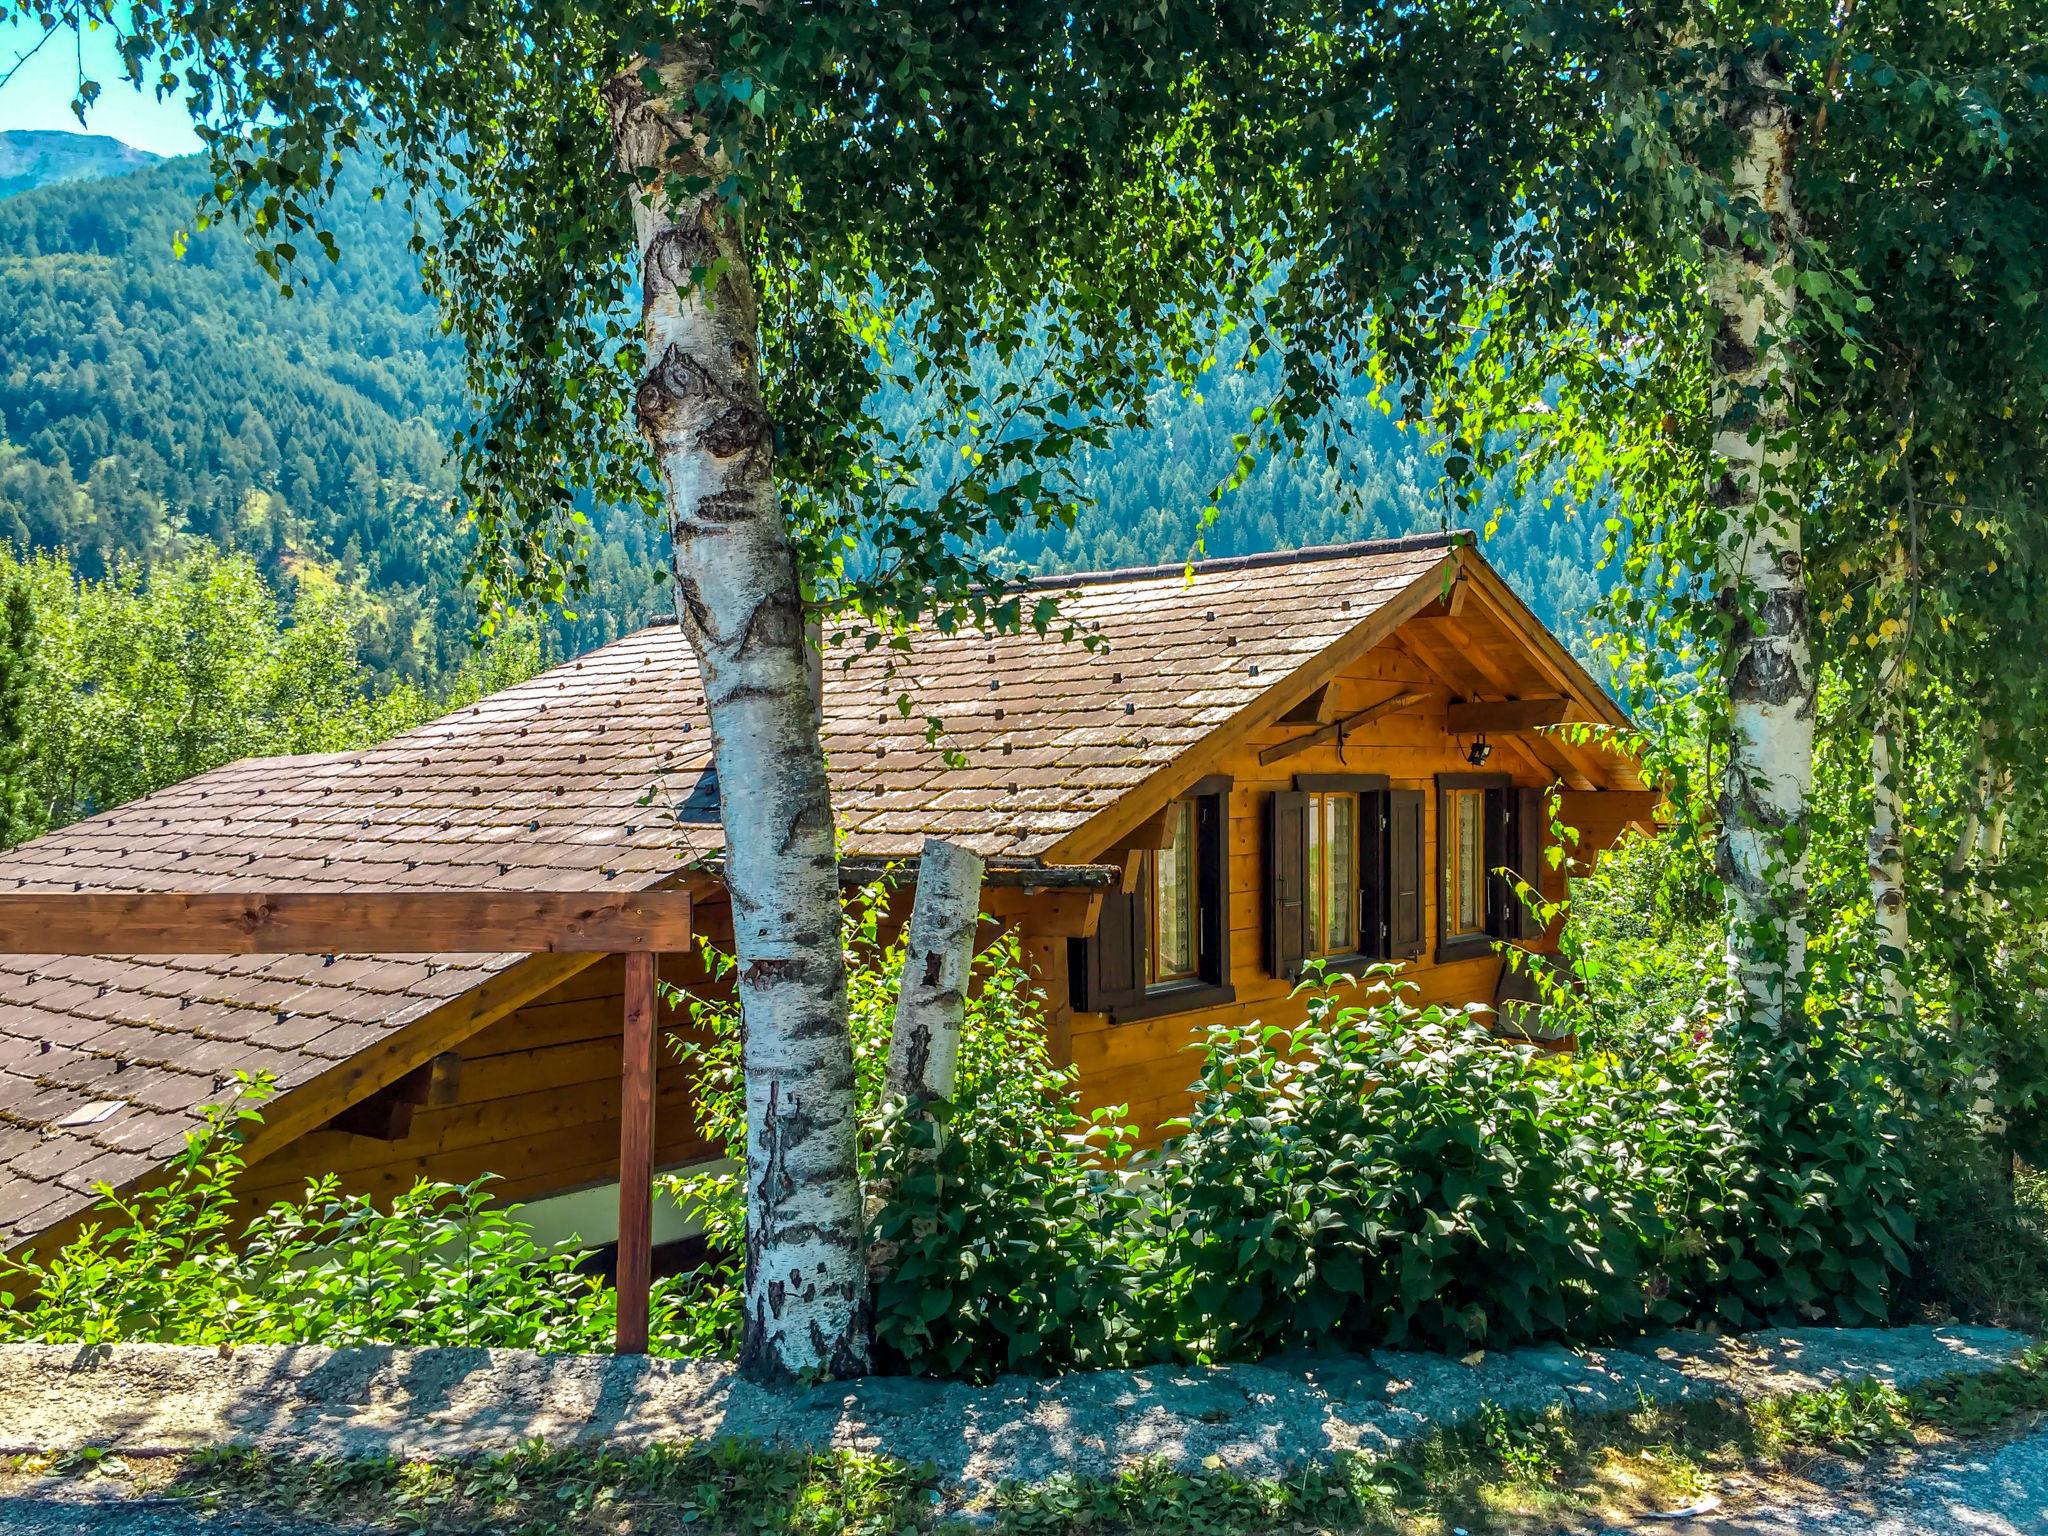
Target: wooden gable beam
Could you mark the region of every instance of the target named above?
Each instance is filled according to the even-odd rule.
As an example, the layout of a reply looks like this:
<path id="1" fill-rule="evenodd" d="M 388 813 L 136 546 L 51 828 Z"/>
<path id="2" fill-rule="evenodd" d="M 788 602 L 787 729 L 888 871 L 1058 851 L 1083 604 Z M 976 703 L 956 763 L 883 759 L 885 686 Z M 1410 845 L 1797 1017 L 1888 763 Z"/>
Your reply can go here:
<path id="1" fill-rule="evenodd" d="M 1333 721 L 1336 701 L 1336 689 L 1334 683 L 1326 682 L 1315 689 L 1299 703 L 1279 716 L 1276 724 L 1329 724 Z"/>
<path id="2" fill-rule="evenodd" d="M 343 1110 L 322 1128 L 389 1142 L 401 1141 L 410 1133 L 415 1109 L 422 1107 L 443 1107 L 454 1102 L 459 1093 L 461 1058 L 458 1052 L 446 1051 Z"/>
<path id="3" fill-rule="evenodd" d="M 1415 624 L 1403 636 L 1434 652 L 1438 629 L 1449 644 L 1443 648 L 1474 676 L 1483 680 L 1481 687 L 1462 689 L 1470 702 L 1485 702 L 1474 696 L 1491 691 L 1506 700 L 1526 691 L 1525 680 L 1512 676 L 1490 657 L 1484 644 L 1472 631 L 1469 617 L 1466 621 L 1439 620 L 1430 628 Z M 1569 744 L 1550 737 L 1531 735 L 1522 738 L 1508 733 L 1503 741 L 1540 774 L 1552 775 L 1572 788 L 1591 788 L 1602 775 L 1597 764 Z M 1522 644 L 1512 631 L 1502 629 L 1503 636 L 1514 646 Z M 1534 669 L 1539 677 L 1549 676 L 1540 664 Z M 1571 690 L 1567 686 L 1562 690 L 1569 701 Z"/>
<path id="4" fill-rule="evenodd" d="M 1447 707 L 1446 727 L 1454 734 L 1504 734 L 1535 729 L 1559 723 L 1566 717 L 1570 701 L 1560 697 L 1454 702 Z"/>
<path id="5" fill-rule="evenodd" d="M 1434 695 L 1427 691 L 1406 690 L 1341 720 L 1330 723 L 1287 742 L 1263 749 L 1259 753 L 1260 764 L 1266 765 L 1306 751 L 1326 741 L 1337 740 L 1380 718 L 1414 708 L 1430 700 Z"/>
<path id="6" fill-rule="evenodd" d="M 1458 547 L 1446 548 L 1444 558 L 1395 597 L 1183 753 L 1055 841 L 1041 856 L 1048 864 L 1084 861 L 1097 851 L 1118 846 L 1131 829 L 1156 813 L 1162 804 L 1216 769 L 1247 736 L 1272 724 L 1320 686 L 1329 683 L 1441 595 L 1445 564 L 1456 559 Z"/>
<path id="7" fill-rule="evenodd" d="M 1510 636 L 1519 640 L 1550 686 L 1583 704 L 1590 719 L 1625 730 L 1633 728 L 1631 721 L 1555 636 L 1530 614 L 1504 582 L 1479 560 L 1463 567 L 1472 586 L 1473 607 Z M 1556 749 L 1569 755 L 1587 776 L 1590 785 L 1604 786 L 1619 781 L 1619 787 L 1633 789 L 1646 787 L 1634 762 L 1621 753 L 1589 749 L 1553 738 Z"/>
<path id="8" fill-rule="evenodd" d="M 227 892 L 0 892 L 0 953 L 88 955 L 177 955 L 683 952 L 690 947 L 692 898 L 688 889 L 629 892 L 555 892 L 395 890 Z"/>

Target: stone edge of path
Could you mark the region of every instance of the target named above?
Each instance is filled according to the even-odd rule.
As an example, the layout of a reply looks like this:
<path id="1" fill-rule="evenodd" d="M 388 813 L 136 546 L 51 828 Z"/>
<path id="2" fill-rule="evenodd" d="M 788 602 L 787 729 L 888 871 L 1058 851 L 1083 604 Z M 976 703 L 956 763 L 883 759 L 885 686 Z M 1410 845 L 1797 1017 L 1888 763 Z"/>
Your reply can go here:
<path id="1" fill-rule="evenodd" d="M 2010 1330 L 1961 1326 L 1800 1330 L 1734 1337 L 1674 1333 L 1598 1350 L 1545 1346 L 1482 1354 L 1470 1364 L 1448 1355 L 1384 1351 L 1363 1355 L 1295 1355 L 1214 1367 L 1165 1366 L 1044 1378 L 1003 1377 L 988 1385 L 883 1377 L 777 1393 L 740 1380 L 724 1364 L 458 1348 L 256 1346 L 228 1349 L 151 1345 L 0 1345 L 0 1455 L 98 1447 L 144 1456 L 236 1444 L 306 1456 L 382 1454 L 442 1458 L 509 1450 L 532 1440 L 631 1447 L 731 1435 L 777 1444 L 874 1450 L 935 1468 L 943 1484 L 970 1502 L 1005 1480 L 1036 1481 L 1059 1472 L 1100 1473 L 1148 1456 L 1190 1468 L 1215 1459 L 1244 1475 L 1267 1475 L 1352 1450 L 1384 1452 L 1468 1419 L 1488 1401 L 1507 1409 L 1598 1412 L 1721 1394 L 1752 1396 L 1874 1376 L 1904 1387 L 1938 1376 L 1994 1370 L 2031 1343 Z"/>

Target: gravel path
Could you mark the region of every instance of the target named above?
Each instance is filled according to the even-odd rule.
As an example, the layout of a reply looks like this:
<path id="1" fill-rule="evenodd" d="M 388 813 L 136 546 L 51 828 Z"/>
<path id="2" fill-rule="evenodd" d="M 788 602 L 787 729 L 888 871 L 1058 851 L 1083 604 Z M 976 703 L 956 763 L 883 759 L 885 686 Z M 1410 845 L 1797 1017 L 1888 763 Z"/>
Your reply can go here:
<path id="1" fill-rule="evenodd" d="M 1995 1329 L 1918 1327 L 1887 1330 L 1793 1330 L 1736 1340 L 1677 1334 L 1605 1351 L 1534 1348 L 1461 1359 L 1420 1353 L 1283 1357 L 1256 1364 L 1000 1379 L 988 1386 L 883 1377 L 795 1392 L 764 1392 L 711 1363 L 454 1349 L 254 1347 L 231 1351 L 167 1346 L 0 1346 L 0 1454 L 97 1448 L 149 1455 L 238 1442 L 303 1456 L 377 1453 L 413 1458 L 508 1450 L 534 1439 L 626 1445 L 727 1436 L 874 1450 L 937 1467 L 942 1481 L 970 1499 L 1005 1477 L 1036 1481 L 1057 1472 L 1101 1473 L 1146 1456 L 1193 1468 L 1212 1456 L 1246 1475 L 1267 1475 L 1345 1450 L 1390 1451 L 1436 1428 L 1466 1421 L 1487 1401 L 1515 1411 L 1554 1405 L 1591 1412 L 1714 1394 L 1783 1391 L 1868 1376 L 1906 1385 L 1935 1376 L 1996 1367 L 2026 1345 L 2023 1336 Z"/>
<path id="2" fill-rule="evenodd" d="M 74 1495 L 47 1499 L 31 1497 L 0 1497 L 0 1532 L 8 1536 L 338 1536 L 331 1528 L 283 1522 L 258 1514 L 200 1514 L 175 1501 L 155 1498 L 79 1497 Z"/>
<path id="3" fill-rule="evenodd" d="M 1739 1515 L 1713 1520 L 1662 1524 L 1667 1536 L 2048 1536 L 2048 1429 L 1998 1446 L 1955 1448 L 1912 1456 L 1890 1475 L 1833 1496 L 1803 1490 L 1793 1502 L 1769 1502 Z"/>

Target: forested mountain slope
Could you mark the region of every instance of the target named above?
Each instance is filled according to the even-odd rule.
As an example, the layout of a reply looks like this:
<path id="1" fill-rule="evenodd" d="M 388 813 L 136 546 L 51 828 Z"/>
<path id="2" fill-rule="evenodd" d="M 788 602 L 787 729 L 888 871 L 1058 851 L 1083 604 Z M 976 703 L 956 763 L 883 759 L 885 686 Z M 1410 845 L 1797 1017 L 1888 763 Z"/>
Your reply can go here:
<path id="1" fill-rule="evenodd" d="M 305 576 L 363 589 L 362 658 L 385 676 L 437 676 L 463 653 L 473 611 L 461 585 L 465 540 L 444 505 L 453 483 L 442 449 L 461 409 L 458 354 L 419 287 L 403 215 L 351 179 L 331 218 L 342 261 L 306 260 L 298 294 L 285 299 L 256 267 L 232 229 L 194 233 L 182 258 L 173 253 L 205 181 L 201 165 L 184 158 L 109 180 L 71 180 L 0 200 L 0 537 L 21 549 L 65 549 L 85 575 L 124 559 L 159 560 L 204 543 L 251 554 L 274 580 Z M 1090 458 L 1080 472 L 1094 503 L 1073 528 L 1015 536 L 1009 550 L 1038 569 L 1087 568 L 1178 558 L 1190 550 L 1207 491 L 1233 460 L 1231 441 L 1258 402 L 1256 382 L 1225 374 L 1201 402 L 1162 398 L 1158 429 Z M 1358 469 L 1370 492 L 1365 516 L 1339 512 L 1322 466 L 1272 465 L 1228 501 L 1206 549 L 1223 554 L 1442 526 L 1431 463 L 1419 442 L 1376 413 L 1362 414 Z M 1489 553 L 1542 612 L 1568 629 L 1593 595 L 1597 525 L 1536 511 L 1508 517 Z M 638 514 L 598 510 L 592 594 L 579 621 L 556 624 L 556 648 L 576 649 L 628 629 L 655 609 L 659 530 Z"/>

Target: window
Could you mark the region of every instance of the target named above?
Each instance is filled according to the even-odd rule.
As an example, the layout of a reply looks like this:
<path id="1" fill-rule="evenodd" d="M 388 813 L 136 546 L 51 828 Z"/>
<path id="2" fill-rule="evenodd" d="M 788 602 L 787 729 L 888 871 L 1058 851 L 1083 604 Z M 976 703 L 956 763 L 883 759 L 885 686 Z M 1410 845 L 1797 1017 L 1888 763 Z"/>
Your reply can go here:
<path id="1" fill-rule="evenodd" d="M 1438 959 L 1455 959 L 1490 951 L 1494 940 L 1538 937 L 1541 927 L 1519 898 L 1517 881 L 1534 886 L 1540 882 L 1542 833 L 1545 821 L 1542 791 L 1514 786 L 1506 774 L 1439 775 L 1439 860 L 1440 870 Z"/>
<path id="2" fill-rule="evenodd" d="M 1265 924 L 1268 973 L 1287 979 L 1297 978 L 1311 961 L 1324 961 L 1330 969 L 1358 969 L 1376 960 L 1411 957 L 1422 952 L 1422 796 L 1418 791 L 1392 789 L 1383 775 L 1302 775 L 1291 789 L 1269 795 L 1266 819 Z"/>
<path id="3" fill-rule="evenodd" d="M 1230 780 L 1219 775 L 1199 782 L 1167 806 L 1149 830 L 1149 841 L 1127 851 L 1136 861 L 1131 888 L 1105 891 L 1094 936 L 1070 941 L 1070 998 L 1077 1011 L 1107 1014 L 1115 1024 L 1232 1001 L 1228 948 L 1227 823 Z"/>
<path id="4" fill-rule="evenodd" d="M 1198 855 L 1196 830 L 1197 808 L 1193 799 L 1181 799 L 1168 808 L 1167 837 L 1163 847 L 1145 854 L 1143 883 L 1151 896 L 1147 980 L 1150 987 L 1184 981 L 1197 976 L 1199 944 Z"/>

